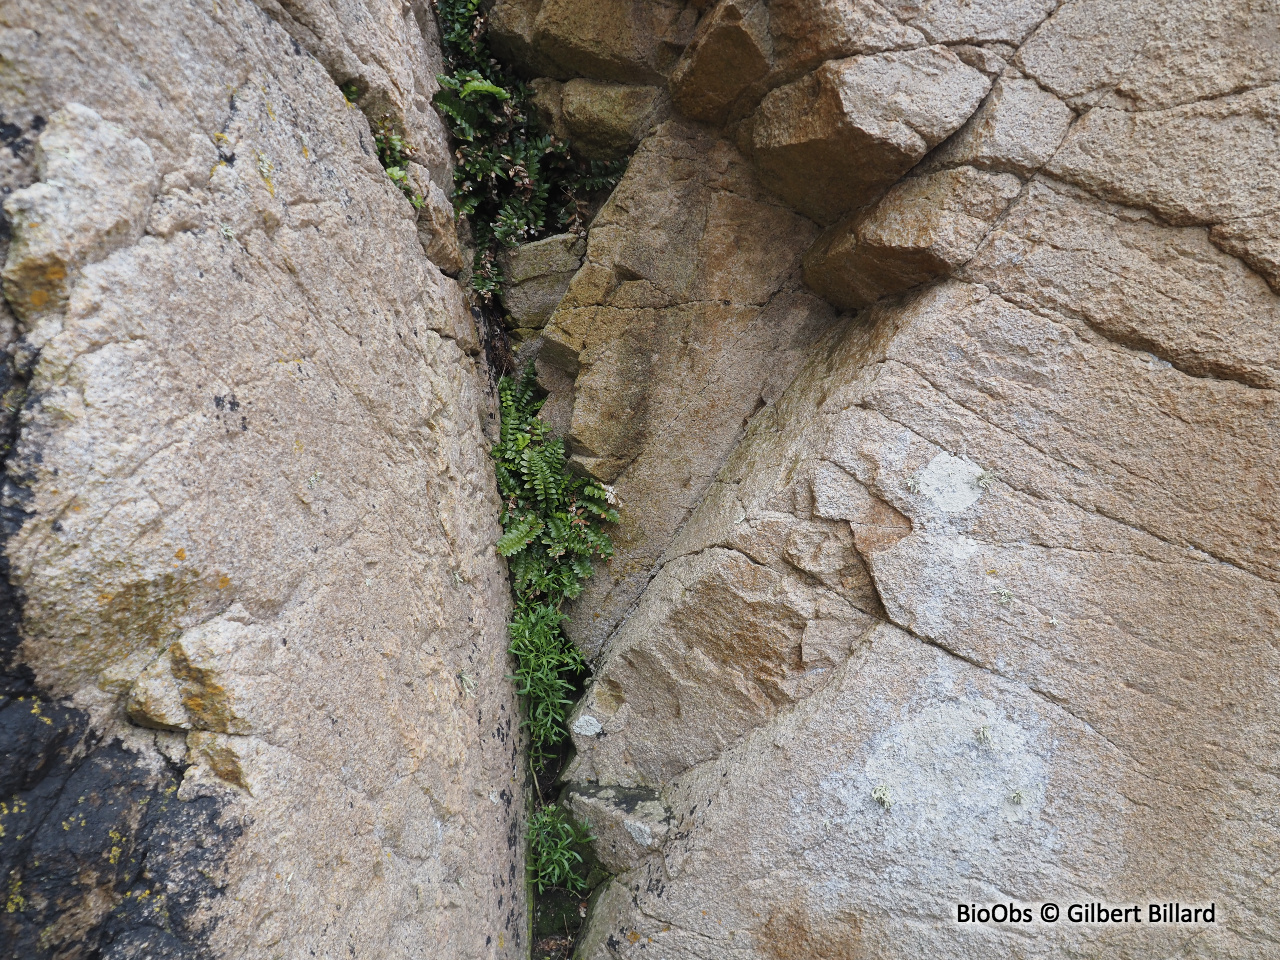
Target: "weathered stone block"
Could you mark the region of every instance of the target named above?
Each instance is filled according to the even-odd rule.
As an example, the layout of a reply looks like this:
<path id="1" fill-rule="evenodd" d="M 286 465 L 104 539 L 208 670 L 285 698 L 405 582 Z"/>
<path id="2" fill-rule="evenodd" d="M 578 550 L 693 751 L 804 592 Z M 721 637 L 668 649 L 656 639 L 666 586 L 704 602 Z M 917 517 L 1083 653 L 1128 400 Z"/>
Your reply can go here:
<path id="1" fill-rule="evenodd" d="M 593 850 L 607 870 L 616 874 L 630 870 L 651 854 L 659 850 L 669 834 L 672 813 L 661 801 L 656 790 L 580 783 L 569 783 L 562 795 L 562 800 L 577 822 L 585 826 L 594 838 Z"/>
<path id="2" fill-rule="evenodd" d="M 1050 159 L 1070 129 L 1074 114 L 1064 103 L 1032 81 L 1013 77 L 997 79 L 984 103 L 962 128 L 935 152 L 927 161 L 930 169 L 951 165 L 966 164 L 981 168 L 1014 172 L 1026 176 L 1036 171 Z"/>
<path id="3" fill-rule="evenodd" d="M 548 75 L 562 80 L 577 76 L 626 83 L 652 84 L 671 71 L 680 50 L 691 38 L 698 18 L 695 10 L 676 0 L 588 0 L 499 0 L 491 14 L 491 28 L 495 52 L 508 59 L 527 76 Z"/>
<path id="4" fill-rule="evenodd" d="M 771 0 L 768 6 L 778 68 L 781 75 L 789 79 L 814 68 L 825 61 L 857 55 L 924 46 L 929 42 L 920 32 L 903 24 L 874 0 Z"/>
<path id="5" fill-rule="evenodd" d="M 660 88 L 578 79 L 564 83 L 560 103 L 565 128 L 577 154 L 592 159 L 615 159 L 627 155 L 650 129 L 659 115 L 662 100 Z"/>
<path id="6" fill-rule="evenodd" d="M 830 62 L 795 82 L 770 92 L 757 111 L 752 139 L 755 157 L 767 186 L 805 214 L 822 223 L 831 223 L 848 211 L 873 201 L 935 146 L 960 127 L 976 109 L 992 82 L 941 46 L 858 57 Z"/>
<path id="7" fill-rule="evenodd" d="M 771 69 L 772 43 L 768 27 L 768 14 L 761 0 L 722 0 L 700 23 L 695 37 L 671 76 L 672 99 L 679 111 L 688 117 L 710 123 L 723 122 L 739 98 L 764 79 Z"/>
<path id="8" fill-rule="evenodd" d="M 538 329 L 545 325 L 564 295 L 581 264 L 586 248 L 586 242 L 576 234 L 561 234 L 512 248 L 499 254 L 499 264 L 505 278 L 502 290 L 502 301 L 514 327 Z"/>
<path id="9" fill-rule="evenodd" d="M 972 257 L 994 221 L 1017 195 L 1021 184 L 1013 175 L 985 173 L 967 166 L 900 182 L 872 207 L 827 229 L 804 257 L 804 278 L 811 288 L 841 309 L 857 309 L 885 296 L 949 274 Z"/>

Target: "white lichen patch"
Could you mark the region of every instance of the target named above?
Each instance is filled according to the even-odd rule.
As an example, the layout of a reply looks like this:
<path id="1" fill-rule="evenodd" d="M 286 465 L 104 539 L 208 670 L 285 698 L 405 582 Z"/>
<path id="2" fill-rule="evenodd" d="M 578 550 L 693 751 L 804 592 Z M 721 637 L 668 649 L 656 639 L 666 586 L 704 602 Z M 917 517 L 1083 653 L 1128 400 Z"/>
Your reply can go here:
<path id="1" fill-rule="evenodd" d="M 935 456 L 923 470 L 914 478 L 916 490 L 937 510 L 943 513 L 955 513 L 965 510 L 979 499 L 986 488 L 982 482 L 989 476 L 982 468 L 966 459 L 954 456 L 944 451 Z"/>
<path id="2" fill-rule="evenodd" d="M 599 734 L 603 729 L 599 720 L 588 714 L 584 714 L 573 722 L 571 728 L 572 732 L 580 736 L 589 737 L 593 737 Z"/>

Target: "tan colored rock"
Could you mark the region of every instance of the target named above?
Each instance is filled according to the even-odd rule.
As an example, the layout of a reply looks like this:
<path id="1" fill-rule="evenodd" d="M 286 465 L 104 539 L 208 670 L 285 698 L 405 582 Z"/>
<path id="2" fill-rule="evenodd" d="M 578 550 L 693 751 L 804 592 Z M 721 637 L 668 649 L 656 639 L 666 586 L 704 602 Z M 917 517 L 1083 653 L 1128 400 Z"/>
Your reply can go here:
<path id="1" fill-rule="evenodd" d="M 1008 44 L 994 43 L 981 45 L 963 44 L 950 45 L 949 49 L 966 64 L 994 77 L 998 77 L 1004 74 L 1017 51 L 1015 47 Z"/>
<path id="2" fill-rule="evenodd" d="M 61 317 L 82 269 L 136 243 L 146 230 L 148 215 L 159 184 L 150 147 L 84 105 L 74 103 L 53 115 L 35 147 L 35 176 L 40 181 L 5 199 L 4 210 L 11 224 L 12 237 L 2 274 L 6 300 L 21 324 L 26 337 L 20 348 L 27 355 L 39 350 L 59 330 Z"/>
<path id="3" fill-rule="evenodd" d="M 1075 116 L 1066 105 L 1031 81 L 1008 76 L 996 81 L 984 103 L 965 125 L 926 161 L 928 169 L 960 164 L 1028 176 L 1040 169 L 1053 155 L 1066 136 Z"/>
<path id="4" fill-rule="evenodd" d="M 1264 278 L 1275 292 L 1280 294 L 1280 215 L 1272 214 L 1256 217 L 1248 217 L 1230 220 L 1214 225 L 1209 234 L 1211 241 L 1221 250 L 1239 258 Z"/>
<path id="5" fill-rule="evenodd" d="M 1076 0 L 1061 6 L 1019 49 L 1014 62 L 1024 73 L 1077 110 L 1095 104 L 1115 87 L 1156 32 L 1172 6 L 1169 0 Z M 1198 5 L 1194 1 L 1177 5 L 1185 10 Z"/>
<path id="6" fill-rule="evenodd" d="M 1013 207 L 964 274 L 1024 307 L 1052 309 L 1081 319 L 1108 338 L 1151 353 L 1154 363 L 1168 362 L 1194 376 L 1237 380 L 1259 388 L 1280 389 L 1280 299 L 1246 268 L 1215 248 L 1204 228 L 1171 228 L 1133 209 L 1106 205 L 1061 185 L 1036 182 Z"/>
<path id="7" fill-rule="evenodd" d="M 1272 140 L 1280 129 L 1280 85 L 1270 85 L 1235 96 L 1166 109 L 1136 113 L 1097 107 L 1080 120 L 1045 170 L 1102 198 L 1153 211 L 1173 224 L 1225 225 L 1214 237 L 1221 238 L 1226 248 L 1257 267 L 1275 284 L 1280 283 L 1273 262 L 1280 235 L 1273 211 L 1280 205 L 1280 185 L 1272 178 L 1257 179 L 1253 173 L 1270 162 Z M 1249 189 L 1221 190 L 1222 182 L 1250 184 Z"/>
<path id="8" fill-rule="evenodd" d="M 1076 108 L 1109 98 L 1114 106 L 1130 105 L 1142 110 L 1161 109 L 1214 99 L 1280 80 L 1280 49 L 1277 45 L 1280 22 L 1273 12 L 1244 0 L 1215 0 L 1211 4 L 1190 0 L 1081 0 L 1063 5 L 1018 52 L 1017 63 L 1030 76 Z"/>
<path id="9" fill-rule="evenodd" d="M 846 212 L 874 201 L 932 148 L 960 127 L 978 106 L 990 85 L 989 78 L 965 65 L 942 46 L 898 53 L 894 52 L 830 62 L 800 80 L 770 92 L 756 113 L 751 145 L 764 182 L 783 199 L 820 223 L 830 223 Z"/>
<path id="10" fill-rule="evenodd" d="M 829 60 L 927 45 L 928 41 L 916 30 L 904 25 L 875 0 L 770 0 L 768 6 L 779 74 L 789 80 Z"/>
<path id="11" fill-rule="evenodd" d="M 762 0 L 721 0 L 699 23 L 697 32 L 671 76 L 670 84 L 674 105 L 685 117 L 710 123 L 722 123 L 728 118 L 736 103 L 761 83 L 769 73 L 772 65 L 772 42 L 769 32 L 769 14 Z"/>
<path id="12" fill-rule="evenodd" d="M 970 167 L 961 167 L 902 181 L 872 207 L 827 229 L 804 256 L 804 278 L 809 287 L 839 308 L 856 310 L 882 297 L 952 273 L 971 258 L 995 221 L 1020 191 L 1021 181 L 1008 174 L 985 173 Z"/>
<path id="13" fill-rule="evenodd" d="M 459 242 L 456 216 L 453 205 L 447 193 L 426 175 L 426 169 L 415 163 L 409 163 L 409 176 L 422 203 L 417 218 L 419 238 L 425 255 L 446 275 L 457 277 L 466 266 Z"/>
<path id="14" fill-rule="evenodd" d="M 1052 175 L 1078 185 L 1103 198 L 1156 212 L 1174 224 L 1212 224 L 1268 213 L 1280 203 L 1280 183 L 1272 178 L 1257 179 L 1253 172 L 1265 166 L 1270 155 L 1270 141 L 1280 127 L 1280 84 L 1208 102 L 1135 113 L 1109 108 L 1092 109 L 1075 126 L 1045 170 Z M 1248 189 L 1221 189 L 1221 183 L 1250 184 Z"/>
<path id="15" fill-rule="evenodd" d="M 580 763 L 599 763 L 601 789 L 636 766 L 657 773 L 647 784 L 674 813 L 669 841 L 600 895 L 579 949 L 591 958 L 710 949 L 717 957 L 840 956 L 840 932 L 855 929 L 862 945 L 891 942 L 908 956 L 989 957 L 993 940 L 974 941 L 954 919 L 954 904 L 983 898 L 971 885 L 1010 890 L 1037 878 L 1053 887 L 1091 880 L 1105 901 L 1158 901 L 1165 886 L 1187 891 L 1182 902 L 1217 900 L 1216 945 L 1202 955 L 1264 957 L 1275 933 L 1266 844 L 1274 832 L 1255 803 L 1275 789 L 1252 750 L 1225 754 L 1215 746 L 1237 722 L 1252 743 L 1278 736 L 1266 718 L 1280 682 L 1280 664 L 1267 641 L 1280 623 L 1280 587 L 1250 523 L 1274 523 L 1258 495 L 1278 451 L 1266 437 L 1272 393 L 1179 373 L 1091 333 L 1086 326 L 1050 310 L 1025 311 L 979 288 L 951 282 L 903 306 L 879 307 L 815 351 L 812 364 L 753 426 L 637 607 L 618 632 L 580 715 L 598 719 L 599 734 L 576 737 Z M 688 562 L 709 565 L 705 576 L 743 585 L 742 558 L 703 544 L 735 538 L 767 550 L 784 539 L 760 527 L 802 528 L 819 504 L 823 516 L 850 516 L 854 542 L 892 626 L 837 625 L 822 648 L 837 669 L 795 705 L 704 737 L 695 692 L 718 699 L 767 681 L 774 671 L 750 671 L 742 683 L 684 684 L 666 677 L 699 676 L 725 638 L 759 625 L 758 604 L 704 636 L 717 607 L 670 586 Z M 1055 952 L 1159 954 L 1176 949 L 1183 935 L 1152 928 L 1075 925 L 1037 933 Z M 691 607 L 684 615 L 655 621 L 648 611 L 670 593 Z M 1229 517 L 1242 518 L 1233 555 L 1217 560 Z M 785 650 L 793 620 L 764 616 Z M 1000 928 L 1001 950 L 1020 950 L 1021 934 Z M 1180 513 L 1180 505 L 1207 500 L 1215 512 Z M 921 919 L 903 928 L 902 902 Z M 691 744 L 710 758 L 688 765 Z M 1203 468 L 1180 471 L 1188 456 Z"/>
<path id="16" fill-rule="evenodd" d="M 575 820 L 593 836 L 593 849 L 606 869 L 614 873 L 621 873 L 636 867 L 650 854 L 659 850 L 669 834 L 672 812 L 659 801 L 653 791 L 613 786 L 601 787 L 590 784 L 570 784 L 565 787 L 563 801 Z"/>
<path id="17" fill-rule="evenodd" d="M 255 0 L 255 4 L 284 29 L 296 45 L 316 58 L 336 85 L 355 85 L 357 105 L 374 127 L 385 120 L 402 132 L 415 151 L 416 159 L 428 169 L 433 180 L 443 189 L 449 188 L 453 163 L 446 128 L 429 101 L 439 87 L 437 75 L 446 72 L 434 11 L 428 0 L 393 2 L 386 0 Z"/>
<path id="18" fill-rule="evenodd" d="M 691 40 L 698 13 L 678 0 L 592 0 L 586 3 L 568 0 L 499 0 L 491 13 L 491 27 L 495 52 L 508 59 L 529 75 L 548 75 L 563 80 L 577 76 L 620 83 L 653 84 L 670 72 L 681 49 Z"/>
<path id="19" fill-rule="evenodd" d="M 594 654 L 646 583 L 652 568 L 728 456 L 752 411 L 776 398 L 779 385 L 792 377 L 797 359 L 832 316 L 830 308 L 799 288 L 798 256 L 815 234 L 813 226 L 766 195 L 747 162 L 731 145 L 669 122 L 641 144 L 617 190 L 593 222 L 585 261 L 547 327 L 540 362 L 574 378 L 572 398 L 552 395 L 551 408 L 567 411 L 567 439 L 575 464 L 616 487 L 623 522 L 613 533 L 619 555 L 588 583 L 570 627 L 577 642 Z"/>
<path id="20" fill-rule="evenodd" d="M 126 710 L 129 721 L 138 725 L 161 730 L 175 731 L 189 729 L 191 725 L 187 711 L 183 703 L 183 691 L 173 671 L 173 663 L 167 651 L 138 675 L 130 687 Z"/>
<path id="21" fill-rule="evenodd" d="M 1167 0 L 1156 23 L 1159 29 L 1129 65 L 1115 91 L 1116 99 L 1132 103 L 1140 109 L 1164 108 L 1217 98 L 1280 80 L 1280 19 L 1274 6 L 1260 5 L 1244 0 L 1217 0 L 1210 4 L 1184 0 Z"/>
<path id="22" fill-rule="evenodd" d="M 536 329 L 542 328 L 555 310 L 582 262 L 586 249 L 586 242 L 576 234 L 562 234 L 518 246 L 500 253 L 498 261 L 505 280 L 502 289 L 502 302 L 513 327 Z"/>
<path id="23" fill-rule="evenodd" d="M 535 42 L 535 23 L 543 0 L 496 0 L 488 14 L 487 22 L 489 45 L 500 62 L 512 65 L 523 74 L 530 77 L 563 76 L 562 68 L 541 51 Z"/>
<path id="24" fill-rule="evenodd" d="M 491 414 L 476 336 L 461 290 L 425 257 L 417 214 L 372 156 L 370 127 L 308 50 L 252 4 L 160 5 L 114 0 L 93 5 L 25 4 L 5 11 L 5 95 L 47 162 L 6 166 L 9 209 L 41 215 L 15 218 L 5 273 L 7 301 L 26 307 L 54 264 L 66 271 L 29 341 L 20 431 L 7 455 L 6 526 L 6 615 L 21 626 L 17 659 L 37 697 L 5 711 L 3 751 L 17 777 L 6 789 L 0 868 L 13 909 L 0 913 L 0 942 L 19 956 L 224 957 L 439 955 L 490 960 L 527 955 L 522 835 L 524 767 L 506 650 L 507 579 L 493 548 L 498 508 L 484 430 Z M 421 39 L 395 47 L 366 33 L 331 39 L 334 45 L 370 43 L 365 63 L 421 71 Z M 414 26 L 407 8 L 351 3 L 339 13 Z"/>
<path id="25" fill-rule="evenodd" d="M 1055 0 L 883 0 L 883 6 L 903 23 L 920 32 L 932 43 L 1005 43 L 1019 46 L 1059 5 Z"/>
<path id="26" fill-rule="evenodd" d="M 629 154 L 659 118 L 661 107 L 661 92 L 657 87 L 637 86 L 578 79 L 565 83 L 561 92 L 560 106 L 566 131 L 577 154 L 590 159 L 617 159 Z"/>

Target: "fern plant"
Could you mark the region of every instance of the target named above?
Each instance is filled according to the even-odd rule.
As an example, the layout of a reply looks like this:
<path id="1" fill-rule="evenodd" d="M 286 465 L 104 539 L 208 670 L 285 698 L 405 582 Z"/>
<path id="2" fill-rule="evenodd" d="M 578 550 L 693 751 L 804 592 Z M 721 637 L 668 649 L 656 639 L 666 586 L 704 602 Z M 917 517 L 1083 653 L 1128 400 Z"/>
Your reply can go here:
<path id="1" fill-rule="evenodd" d="M 491 450 L 503 505 L 498 552 L 509 560 L 516 605 L 509 631 L 518 692 L 525 698 L 533 762 L 541 767 L 552 749 L 567 738 L 566 720 L 573 704 L 573 693 L 587 670 L 585 659 L 563 632 L 562 602 L 578 597 L 592 570 L 592 559 L 612 557 L 614 545 L 601 526 L 619 520 L 605 488 L 569 472 L 563 443 L 538 416 L 542 403 L 531 366 L 518 381 L 504 376 L 499 385 L 501 415 L 499 440 Z"/>

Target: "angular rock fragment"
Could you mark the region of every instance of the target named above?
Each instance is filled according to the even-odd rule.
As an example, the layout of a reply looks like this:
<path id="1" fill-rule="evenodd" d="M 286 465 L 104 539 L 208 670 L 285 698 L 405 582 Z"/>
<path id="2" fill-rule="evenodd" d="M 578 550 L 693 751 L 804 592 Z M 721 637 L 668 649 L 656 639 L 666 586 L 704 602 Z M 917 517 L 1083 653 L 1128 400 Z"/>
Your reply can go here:
<path id="1" fill-rule="evenodd" d="M 697 33 L 672 75 L 670 83 L 674 105 L 684 116 L 710 123 L 724 122 L 737 101 L 770 72 L 772 57 L 772 43 L 769 31 L 768 13 L 762 0 L 723 0 L 700 22 Z"/>
<path id="2" fill-rule="evenodd" d="M 541 329 L 555 310 L 581 264 L 587 243 L 576 234 L 561 234 L 515 247 L 499 254 L 499 264 L 505 278 L 502 288 L 502 301 L 513 328 Z"/>
<path id="3" fill-rule="evenodd" d="M 752 140 L 755 158 L 767 186 L 802 212 L 821 223 L 831 223 L 845 213 L 873 201 L 942 140 L 959 128 L 978 106 L 990 85 L 990 79 L 962 62 L 943 46 L 864 56 L 829 62 L 798 81 L 771 91 L 756 112 Z"/>
<path id="4" fill-rule="evenodd" d="M 798 258 L 815 236 L 814 226 L 766 194 L 745 157 L 731 145 L 669 121 L 658 128 L 637 150 L 620 185 L 593 222 L 586 259 L 545 330 L 540 365 L 573 378 L 571 395 L 555 394 L 548 403 L 568 425 L 567 440 L 576 465 L 599 479 L 616 484 L 623 521 L 613 535 L 618 556 L 598 571 L 576 604 L 583 614 L 568 627 L 582 647 L 595 652 L 644 586 L 652 568 L 740 436 L 745 420 L 795 374 L 797 360 L 832 317 L 831 307 L 799 287 Z M 680 450 L 678 467 L 672 468 L 669 456 Z"/>
<path id="5" fill-rule="evenodd" d="M 1022 183 L 1013 175 L 988 173 L 969 167 L 962 167 L 900 182 L 874 206 L 827 229 L 804 257 L 804 280 L 815 291 L 841 309 L 858 309 L 886 296 L 951 273 L 972 257 L 993 223 L 1018 193 Z"/>
<path id="6" fill-rule="evenodd" d="M 863 54 L 925 46 L 928 42 L 920 32 L 904 25 L 875 0 L 771 0 L 768 6 L 779 75 L 788 80 L 829 60 Z"/>
<path id="7" fill-rule="evenodd" d="M 1052 156 L 1067 134 L 1075 115 L 1068 107 L 1033 81 L 1012 77 L 997 79 L 984 103 L 962 128 L 937 150 L 927 161 L 929 169 L 961 164 L 1028 176 L 1042 167 Z"/>
<path id="8" fill-rule="evenodd" d="M 591 159 L 617 159 L 629 153 L 650 129 L 658 117 L 661 103 L 661 92 L 657 87 L 628 85 L 599 81 L 576 79 L 565 83 L 561 92 L 560 106 L 566 131 L 577 155 Z"/>
<path id="9" fill-rule="evenodd" d="M 615 874 L 631 870 L 650 854 L 659 850 L 669 834 L 672 812 L 662 803 L 657 792 L 651 789 L 582 783 L 570 783 L 565 787 L 562 800 L 579 824 L 588 829 L 594 839 L 592 848 L 606 869 Z"/>
<path id="10" fill-rule="evenodd" d="M 563 80 L 576 76 L 627 83 L 651 84 L 663 78 L 674 65 L 680 50 L 689 42 L 696 24 L 697 12 L 677 0 L 499 0 L 490 15 L 494 50 L 530 76 L 547 75 Z"/>
<path id="11" fill-rule="evenodd" d="M 427 257 L 447 276 L 457 276 L 465 266 L 464 259 L 459 242 L 456 215 L 451 201 L 445 191 L 427 176 L 424 168 L 412 162 L 409 166 L 409 173 L 423 203 L 418 212 L 417 228 L 420 242 Z"/>

